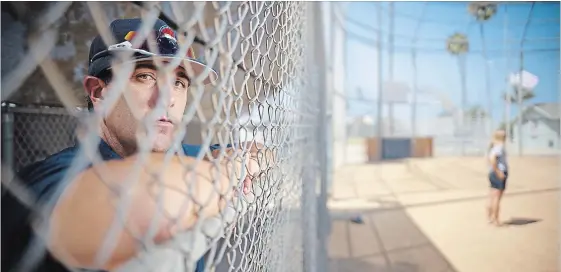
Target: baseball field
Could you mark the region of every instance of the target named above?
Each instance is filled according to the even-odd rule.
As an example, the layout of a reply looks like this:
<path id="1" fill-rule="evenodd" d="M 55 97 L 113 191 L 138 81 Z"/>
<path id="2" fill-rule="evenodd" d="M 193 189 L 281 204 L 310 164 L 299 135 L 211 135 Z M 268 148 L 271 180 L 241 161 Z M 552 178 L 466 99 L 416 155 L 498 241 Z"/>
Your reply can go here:
<path id="1" fill-rule="evenodd" d="M 331 233 L 329 243 L 330 271 L 431 271 L 491 272 L 502 271 L 522 272 L 535 271 L 559 271 L 559 214 L 560 159 L 556 156 L 509 157 L 510 169 L 508 184 L 501 206 L 501 219 L 503 226 L 498 227 L 487 224 L 485 210 L 488 192 L 487 169 L 484 157 L 462 157 L 415 159 L 373 164 L 356 163 L 340 167 L 334 175 L 332 196 L 328 204 L 332 217 Z M 364 223 L 356 223 L 348 220 L 355 215 L 360 215 Z"/>

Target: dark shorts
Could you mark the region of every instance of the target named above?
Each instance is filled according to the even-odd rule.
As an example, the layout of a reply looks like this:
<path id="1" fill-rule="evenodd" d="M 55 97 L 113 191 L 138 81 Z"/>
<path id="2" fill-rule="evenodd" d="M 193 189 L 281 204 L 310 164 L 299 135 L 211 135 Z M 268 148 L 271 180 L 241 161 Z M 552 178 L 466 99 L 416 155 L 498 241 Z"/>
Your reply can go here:
<path id="1" fill-rule="evenodd" d="M 498 178 L 498 177 L 494 171 L 493 171 L 489 173 L 489 175 L 490 187 L 496 189 L 501 190 L 505 190 L 508 178 L 508 173 L 505 173 L 505 177 L 504 181 Z"/>

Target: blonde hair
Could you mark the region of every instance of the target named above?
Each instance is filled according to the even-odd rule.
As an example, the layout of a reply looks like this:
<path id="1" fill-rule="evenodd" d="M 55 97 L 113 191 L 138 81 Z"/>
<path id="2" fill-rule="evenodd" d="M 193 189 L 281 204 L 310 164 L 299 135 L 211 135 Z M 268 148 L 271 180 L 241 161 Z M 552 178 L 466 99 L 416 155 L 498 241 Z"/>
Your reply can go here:
<path id="1" fill-rule="evenodd" d="M 495 144 L 500 143 L 504 143 L 506 139 L 506 131 L 501 129 L 499 129 L 494 132 L 491 140 L 489 146 L 488 150 L 491 150 Z"/>

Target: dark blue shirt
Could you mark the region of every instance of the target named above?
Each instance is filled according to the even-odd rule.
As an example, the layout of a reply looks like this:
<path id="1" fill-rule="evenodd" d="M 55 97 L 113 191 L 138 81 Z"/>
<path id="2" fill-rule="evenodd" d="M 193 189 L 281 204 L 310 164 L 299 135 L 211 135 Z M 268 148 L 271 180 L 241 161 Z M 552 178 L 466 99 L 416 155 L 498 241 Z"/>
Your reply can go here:
<path id="1" fill-rule="evenodd" d="M 27 251 L 29 245 L 34 242 L 35 236 L 29 222 L 36 215 L 32 214 L 38 209 L 29 208 L 21 203 L 17 198 L 2 185 L 1 211 L 2 215 L 1 228 L 2 242 L 1 271 L 14 271 L 24 255 Z M 17 175 L 19 181 L 23 183 L 31 193 L 37 207 L 41 206 L 56 196 L 61 189 L 63 181 L 77 154 L 82 151 L 77 145 L 66 149 L 47 158 L 22 169 Z M 45 257 L 36 267 L 35 271 L 64 272 L 69 271 L 51 256 L 48 252 Z M 108 146 L 105 142 L 101 141 L 99 145 L 99 153 L 103 161 L 123 159 Z M 195 157 L 200 153 L 201 146 L 183 144 L 183 150 L 187 156 Z M 197 264 L 197 271 L 204 271 L 204 260 L 202 257 Z M 219 148 L 217 144 L 209 148 L 213 150 Z M 86 165 L 83 170 L 92 165 Z"/>

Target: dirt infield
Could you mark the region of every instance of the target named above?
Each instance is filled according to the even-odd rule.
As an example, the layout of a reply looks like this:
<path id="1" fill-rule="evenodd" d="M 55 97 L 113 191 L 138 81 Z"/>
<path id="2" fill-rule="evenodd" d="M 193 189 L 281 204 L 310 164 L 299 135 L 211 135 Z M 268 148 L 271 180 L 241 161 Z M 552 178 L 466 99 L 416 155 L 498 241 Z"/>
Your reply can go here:
<path id="1" fill-rule="evenodd" d="M 484 157 L 466 157 L 414 159 L 377 164 L 358 164 L 341 167 L 334 175 L 333 196 L 328 205 L 334 216 L 329 246 L 331 271 L 554 271 L 558 271 L 559 241 L 559 167 L 561 162 L 558 157 L 548 156 L 509 157 L 510 171 L 507 189 L 503 202 L 502 217 L 505 227 L 498 228 L 487 225 L 484 210 L 488 194 L 487 168 Z M 358 213 L 363 214 L 364 224 L 354 224 L 339 215 Z"/>

